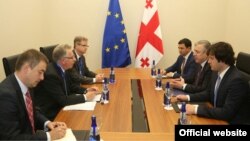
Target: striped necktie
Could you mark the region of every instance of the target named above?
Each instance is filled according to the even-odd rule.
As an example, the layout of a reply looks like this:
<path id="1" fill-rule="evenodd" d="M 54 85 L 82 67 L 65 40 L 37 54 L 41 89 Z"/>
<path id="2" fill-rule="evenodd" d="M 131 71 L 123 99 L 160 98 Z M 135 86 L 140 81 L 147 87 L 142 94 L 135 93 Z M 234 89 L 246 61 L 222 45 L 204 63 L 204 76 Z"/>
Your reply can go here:
<path id="1" fill-rule="evenodd" d="M 29 119 L 32 127 L 32 132 L 35 133 L 34 121 L 33 110 L 33 104 L 29 91 L 27 91 L 27 93 L 25 95 L 26 103 L 26 107 L 28 114 Z"/>

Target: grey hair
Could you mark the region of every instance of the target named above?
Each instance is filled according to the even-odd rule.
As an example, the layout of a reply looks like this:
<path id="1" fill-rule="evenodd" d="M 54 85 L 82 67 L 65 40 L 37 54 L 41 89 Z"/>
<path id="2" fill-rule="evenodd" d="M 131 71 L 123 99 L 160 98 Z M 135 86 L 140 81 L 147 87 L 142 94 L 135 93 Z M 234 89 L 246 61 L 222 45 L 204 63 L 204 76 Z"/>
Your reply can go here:
<path id="1" fill-rule="evenodd" d="M 52 58 L 53 56 L 53 61 L 56 62 L 60 60 L 61 58 L 65 57 L 67 52 L 65 52 L 69 49 L 71 49 L 71 46 L 67 44 L 63 44 L 56 46 L 56 47 L 53 51 Z"/>
<path id="2" fill-rule="evenodd" d="M 211 44 L 208 40 L 201 40 L 197 42 L 196 41 L 195 46 L 197 45 L 201 45 L 199 44 L 204 45 L 204 52 L 208 52 L 206 51 L 210 48 Z"/>

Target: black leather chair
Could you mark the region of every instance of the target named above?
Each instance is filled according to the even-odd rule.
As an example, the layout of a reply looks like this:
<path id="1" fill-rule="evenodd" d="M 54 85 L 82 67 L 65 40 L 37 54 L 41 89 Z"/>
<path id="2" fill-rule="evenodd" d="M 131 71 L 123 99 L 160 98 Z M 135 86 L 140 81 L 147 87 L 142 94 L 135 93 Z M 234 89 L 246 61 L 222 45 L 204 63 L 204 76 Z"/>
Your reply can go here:
<path id="1" fill-rule="evenodd" d="M 11 74 L 15 71 L 15 65 L 17 60 L 20 55 L 21 54 L 17 54 L 17 55 L 10 56 L 8 57 L 4 57 L 2 60 L 5 73 L 6 77 Z"/>
<path id="2" fill-rule="evenodd" d="M 58 44 L 53 45 L 48 46 L 40 47 L 40 52 L 41 52 L 48 58 L 49 62 L 53 62 L 52 54 L 54 49 Z"/>
<path id="3" fill-rule="evenodd" d="M 250 63 L 249 65 L 250 59 L 250 54 L 242 52 L 239 52 L 239 53 L 236 60 L 236 66 L 241 73 L 243 74 L 244 78 L 249 81 L 250 79 Z"/>

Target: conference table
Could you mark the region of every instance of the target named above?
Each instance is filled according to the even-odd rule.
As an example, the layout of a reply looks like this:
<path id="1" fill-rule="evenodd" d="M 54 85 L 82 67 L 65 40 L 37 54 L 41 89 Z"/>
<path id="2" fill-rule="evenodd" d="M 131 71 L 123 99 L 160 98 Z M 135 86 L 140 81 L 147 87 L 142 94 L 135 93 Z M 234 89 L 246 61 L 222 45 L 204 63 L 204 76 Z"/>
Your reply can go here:
<path id="1" fill-rule="evenodd" d="M 154 139 L 161 140 L 174 140 L 174 136 L 175 126 L 178 122 L 179 114 L 173 110 L 165 110 L 163 104 L 163 90 L 159 91 L 155 90 L 155 78 L 151 77 L 150 69 L 132 68 L 115 68 L 115 83 L 108 86 L 110 91 L 110 100 L 108 104 L 103 104 L 97 103 L 93 111 L 67 111 L 61 110 L 55 119 L 55 121 L 62 121 L 66 123 L 68 127 L 74 130 L 89 130 L 91 125 L 91 116 L 96 114 L 98 124 L 100 125 L 100 131 L 101 137 L 105 140 L 127 140 L 125 139 L 148 140 Z M 189 118 L 191 119 L 191 124 L 208 125 L 210 124 L 215 125 L 228 124 L 224 121 L 200 117 L 192 114 Z M 97 73 L 103 73 L 105 77 L 109 77 L 110 69 L 99 69 Z M 84 85 L 84 87 L 96 86 L 102 89 L 102 84 L 94 84 L 90 85 Z M 163 84 L 170 80 L 166 79 L 163 79 Z"/>

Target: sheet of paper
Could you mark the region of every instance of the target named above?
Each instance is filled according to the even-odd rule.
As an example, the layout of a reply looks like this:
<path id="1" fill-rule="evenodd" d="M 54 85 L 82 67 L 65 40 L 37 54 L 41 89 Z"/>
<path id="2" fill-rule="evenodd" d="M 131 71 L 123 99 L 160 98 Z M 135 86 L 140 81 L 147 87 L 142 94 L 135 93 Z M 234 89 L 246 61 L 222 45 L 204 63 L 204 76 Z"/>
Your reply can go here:
<path id="1" fill-rule="evenodd" d="M 99 94 L 98 94 L 94 97 L 95 98 L 91 100 L 91 102 L 95 102 L 100 101 L 101 97 L 101 93 Z"/>
<path id="2" fill-rule="evenodd" d="M 64 110 L 94 110 L 96 103 L 97 102 L 87 102 L 83 103 L 77 104 L 66 106 L 62 109 Z"/>
<path id="3" fill-rule="evenodd" d="M 66 135 L 62 138 L 54 141 L 76 141 L 76 137 L 75 136 L 70 128 L 69 127 L 66 131 Z"/>

